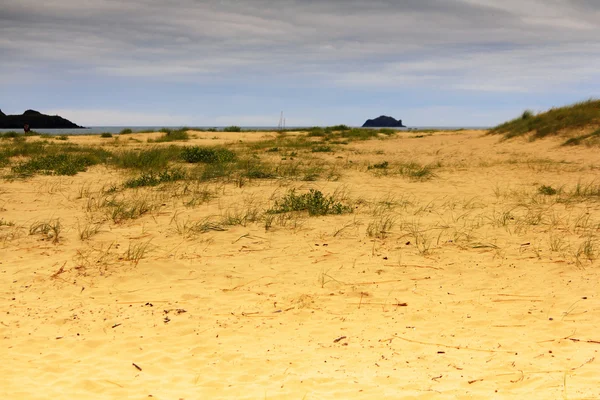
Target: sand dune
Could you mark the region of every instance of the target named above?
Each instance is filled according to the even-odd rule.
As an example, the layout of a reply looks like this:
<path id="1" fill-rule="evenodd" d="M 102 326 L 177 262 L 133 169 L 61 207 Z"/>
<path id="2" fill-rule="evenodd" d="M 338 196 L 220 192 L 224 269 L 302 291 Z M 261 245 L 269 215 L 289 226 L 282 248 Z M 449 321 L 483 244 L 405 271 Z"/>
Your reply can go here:
<path id="1" fill-rule="evenodd" d="M 597 149 L 558 146 L 559 141 L 500 141 L 479 131 L 441 132 L 419 138 L 407 132 L 390 139 L 352 142 L 331 153 L 300 153 L 330 170 L 314 182 L 284 179 L 252 180 L 238 188 L 234 183 L 206 182 L 201 187 L 212 194 L 207 201 L 193 205 L 181 182 L 152 188 L 126 189 L 119 193 L 128 198 L 144 197 L 153 207 L 139 218 L 115 222 L 97 203 L 111 185 L 120 185 L 128 175 L 119 170 L 96 166 L 73 177 L 41 176 L 0 183 L 0 285 L 2 354 L 0 396 L 15 399 L 80 398 L 198 399 L 205 398 L 267 399 L 442 398 L 600 398 L 600 354 L 599 250 L 600 198 L 570 195 L 577 183 L 596 184 L 600 159 Z M 207 216 L 230 216 L 253 210 L 260 214 L 293 187 L 302 192 L 312 188 L 337 196 L 354 209 L 352 214 L 311 217 L 301 213 L 275 217 L 268 227 L 263 217 L 199 234 L 191 226 Z M 232 144 L 275 136 L 268 133 L 199 133 L 189 144 Z M 435 177 L 424 181 L 368 166 L 386 161 L 393 166 L 411 162 L 434 166 Z M 60 234 L 29 232 L 36 222 L 60 222 Z M 71 137 L 72 143 L 105 144 L 99 137 Z M 542 185 L 563 189 L 561 194 L 546 196 L 537 192 Z M 260 158 L 280 160 L 280 154 L 261 153 Z M 146 135 L 132 135 L 143 142 L 126 146 L 145 146 Z"/>

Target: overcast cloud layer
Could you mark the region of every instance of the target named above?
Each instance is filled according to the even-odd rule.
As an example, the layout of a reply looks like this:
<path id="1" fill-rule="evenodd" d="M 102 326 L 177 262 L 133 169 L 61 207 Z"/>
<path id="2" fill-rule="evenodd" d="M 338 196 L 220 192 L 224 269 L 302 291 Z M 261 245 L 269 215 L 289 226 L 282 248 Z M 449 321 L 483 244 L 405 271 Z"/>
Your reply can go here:
<path id="1" fill-rule="evenodd" d="M 283 109 L 291 125 L 346 123 L 359 126 L 366 119 L 385 113 L 403 119 L 410 125 L 494 125 L 526 108 L 540 109 L 597 96 L 600 83 L 600 1 L 590 0 L 249 0 L 195 1 L 143 0 L 116 1 L 98 0 L 3 0 L 0 4 L 0 108 L 6 113 L 19 113 L 28 108 L 61 113 L 78 123 L 90 125 L 275 125 Z"/>

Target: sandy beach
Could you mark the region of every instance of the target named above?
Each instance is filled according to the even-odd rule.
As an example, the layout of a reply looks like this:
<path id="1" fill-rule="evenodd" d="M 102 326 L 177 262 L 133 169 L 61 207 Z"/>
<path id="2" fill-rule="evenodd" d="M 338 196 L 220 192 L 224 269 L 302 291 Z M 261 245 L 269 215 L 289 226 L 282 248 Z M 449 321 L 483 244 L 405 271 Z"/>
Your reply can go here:
<path id="1" fill-rule="evenodd" d="M 140 173 L 99 164 L 75 175 L 5 179 L 0 182 L 0 335 L 2 339 L 0 396 L 7 399 L 220 399 L 282 399 L 481 398 L 600 399 L 600 337 L 599 260 L 600 198 L 597 194 L 600 157 L 596 147 L 561 147 L 559 137 L 530 142 L 522 138 L 504 141 L 481 130 L 437 132 L 402 132 L 390 137 L 332 145 L 331 149 L 252 147 L 255 142 L 278 139 L 277 132 L 190 132 L 190 141 L 151 144 L 161 133 L 124 135 L 118 139 L 95 136 L 70 136 L 67 143 L 118 150 L 143 150 L 152 146 L 222 146 L 279 168 L 304 168 L 300 178 L 279 175 L 265 178 L 182 180 L 149 187 L 127 188 L 122 184 Z M 312 189 L 330 195 L 351 211 L 336 215 L 309 216 L 306 212 L 269 213 L 290 193 L 308 193 Z M 139 204 L 140 213 L 125 218 L 114 204 Z"/>

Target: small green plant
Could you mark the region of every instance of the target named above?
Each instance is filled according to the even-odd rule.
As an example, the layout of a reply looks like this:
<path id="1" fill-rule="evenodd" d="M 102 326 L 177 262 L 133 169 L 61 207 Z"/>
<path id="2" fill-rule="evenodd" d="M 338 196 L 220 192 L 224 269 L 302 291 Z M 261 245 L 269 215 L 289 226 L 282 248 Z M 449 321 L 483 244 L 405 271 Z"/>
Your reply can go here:
<path id="1" fill-rule="evenodd" d="M 61 154 L 42 156 L 36 156 L 29 160 L 13 167 L 12 171 L 17 174 L 24 176 L 31 176 L 37 173 L 48 175 L 75 175 L 79 172 L 84 172 L 90 166 L 100 163 L 100 159 L 91 154 L 75 154 L 63 153 Z"/>
<path id="2" fill-rule="evenodd" d="M 352 129 L 348 126 L 343 124 L 340 125 L 336 125 L 332 126 L 326 128 L 326 130 L 335 131 L 348 131 Z"/>
<path id="3" fill-rule="evenodd" d="M 301 194 L 297 194 L 293 188 L 283 199 L 276 201 L 274 207 L 266 212 L 269 213 L 283 213 L 295 211 L 307 211 L 310 216 L 351 213 L 353 208 L 338 201 L 331 196 L 326 196 L 320 191 L 312 189 L 307 193 Z"/>
<path id="4" fill-rule="evenodd" d="M 94 223 L 90 222 L 83 225 L 83 226 L 78 223 L 77 227 L 78 229 L 78 233 L 80 240 L 84 241 L 89 239 L 93 236 L 100 232 L 102 226 L 102 222 Z"/>
<path id="5" fill-rule="evenodd" d="M 538 193 L 549 196 L 555 195 L 558 193 L 557 189 L 553 188 L 552 186 L 542 185 L 542 186 L 538 188 Z"/>
<path id="6" fill-rule="evenodd" d="M 4 226 L 11 227 L 15 226 L 15 223 L 11 221 L 7 221 L 3 219 L 0 219 L 0 227 Z"/>
<path id="7" fill-rule="evenodd" d="M 132 244 L 130 242 L 128 248 L 123 255 L 123 260 L 130 261 L 133 265 L 137 266 L 142 258 L 143 259 L 148 250 L 150 244 L 150 241 L 145 242 Z"/>
<path id="8" fill-rule="evenodd" d="M 241 127 L 237 126 L 228 126 L 223 129 L 224 132 L 240 132 L 242 131 Z"/>
<path id="9" fill-rule="evenodd" d="M 118 133 L 121 135 L 125 135 L 134 133 L 133 132 L 132 129 L 128 128 L 126 128 L 122 130 Z"/>
<path id="10" fill-rule="evenodd" d="M 184 147 L 181 152 L 181 158 L 188 163 L 205 163 L 209 164 L 231 162 L 236 159 L 236 154 L 227 148 L 191 146 L 193 147 Z"/>
<path id="11" fill-rule="evenodd" d="M 10 131 L 0 134 L 0 137 L 3 138 L 15 138 L 23 136 L 23 134 L 21 134 L 15 131 Z"/>
<path id="12" fill-rule="evenodd" d="M 114 136 L 110 133 L 106 132 L 104 133 L 103 133 L 99 136 L 102 138 L 111 138 Z"/>
<path id="13" fill-rule="evenodd" d="M 320 146 L 316 146 L 312 148 L 312 152 L 314 153 L 319 152 L 333 152 L 333 150 L 331 146 L 321 145 Z"/>
<path id="14" fill-rule="evenodd" d="M 523 120 L 527 120 L 532 118 L 533 116 L 534 118 L 534 113 L 530 110 L 526 110 L 522 113 L 521 118 Z"/>
<path id="15" fill-rule="evenodd" d="M 129 150 L 117 153 L 116 152 L 110 160 L 110 163 L 116 167 L 130 169 L 138 169 L 146 171 L 151 170 L 158 170 L 167 168 L 169 162 L 179 160 L 182 149 L 178 146 L 170 145 L 172 146 L 160 147 L 156 146 L 146 150 L 139 151 L 133 150 Z"/>
<path id="16" fill-rule="evenodd" d="M 186 175 L 182 170 L 178 169 L 167 169 L 157 173 L 153 171 L 145 172 L 139 176 L 131 179 L 125 182 L 124 186 L 128 188 L 133 188 L 149 186 L 156 186 L 163 183 L 169 182 L 173 182 L 185 179 Z"/>
<path id="17" fill-rule="evenodd" d="M 56 136 L 55 139 L 58 140 L 65 141 L 69 139 L 70 138 L 66 135 L 58 135 L 60 136 Z"/>
<path id="18" fill-rule="evenodd" d="M 368 169 L 387 169 L 389 165 L 390 164 L 386 161 L 383 162 L 374 164 L 373 165 L 368 167 Z"/>
<path id="19" fill-rule="evenodd" d="M 156 205 L 152 204 L 146 197 L 139 198 L 128 200 L 122 199 L 124 200 L 108 199 L 101 206 L 108 208 L 108 214 L 114 223 L 118 223 L 139 218 L 155 209 Z"/>
<path id="20" fill-rule="evenodd" d="M 367 235 L 370 237 L 375 237 L 381 239 L 385 239 L 394 225 L 395 222 L 395 218 L 389 215 L 384 215 L 375 219 L 368 224 L 367 229 Z"/>
<path id="21" fill-rule="evenodd" d="M 159 143 L 164 142 L 181 141 L 185 141 L 189 140 L 189 135 L 187 132 L 187 128 L 182 128 L 175 130 L 164 128 L 160 130 L 165 134 L 153 140 L 149 139 L 148 140 L 149 143 Z"/>
<path id="22" fill-rule="evenodd" d="M 61 229 L 61 224 L 59 219 L 52 220 L 35 222 L 30 226 L 29 233 L 30 235 L 39 234 L 44 235 L 47 239 L 51 239 L 53 243 L 58 243 L 59 241 Z"/>

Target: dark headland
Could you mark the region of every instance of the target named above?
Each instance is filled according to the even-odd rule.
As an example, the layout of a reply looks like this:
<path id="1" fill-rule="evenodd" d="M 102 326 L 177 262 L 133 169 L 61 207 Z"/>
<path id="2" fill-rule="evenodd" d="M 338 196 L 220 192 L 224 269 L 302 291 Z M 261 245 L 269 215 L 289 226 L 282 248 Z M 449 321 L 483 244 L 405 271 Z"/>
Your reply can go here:
<path id="1" fill-rule="evenodd" d="M 364 123 L 362 127 L 367 127 L 388 128 L 396 128 L 406 127 L 402 124 L 402 120 L 397 120 L 392 117 L 386 116 L 381 116 L 374 119 L 369 119 Z"/>
<path id="2" fill-rule="evenodd" d="M 0 109 L 0 129 L 22 129 L 27 124 L 32 129 L 59 129 L 82 128 L 82 127 L 75 124 L 68 120 L 56 115 L 54 116 L 46 115 L 34 110 L 27 110 L 21 115 L 5 115 Z"/>

